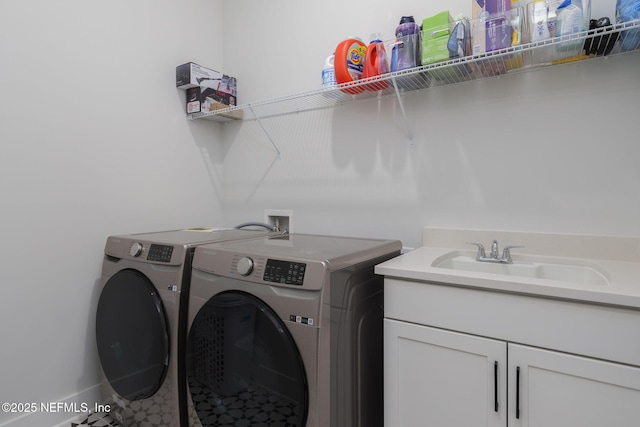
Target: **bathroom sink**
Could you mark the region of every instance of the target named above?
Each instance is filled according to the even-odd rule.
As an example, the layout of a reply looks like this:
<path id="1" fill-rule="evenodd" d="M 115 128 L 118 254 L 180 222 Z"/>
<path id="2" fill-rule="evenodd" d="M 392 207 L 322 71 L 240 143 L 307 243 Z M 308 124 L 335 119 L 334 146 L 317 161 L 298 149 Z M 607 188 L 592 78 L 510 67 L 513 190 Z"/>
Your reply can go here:
<path id="1" fill-rule="evenodd" d="M 608 281 L 603 272 L 593 265 L 562 264 L 549 262 L 521 261 L 514 260 L 512 264 L 491 263 L 478 261 L 472 256 L 463 255 L 459 252 L 453 252 L 433 261 L 432 267 L 470 272 L 495 274 L 567 282 L 579 284 L 604 286 L 608 285 Z"/>

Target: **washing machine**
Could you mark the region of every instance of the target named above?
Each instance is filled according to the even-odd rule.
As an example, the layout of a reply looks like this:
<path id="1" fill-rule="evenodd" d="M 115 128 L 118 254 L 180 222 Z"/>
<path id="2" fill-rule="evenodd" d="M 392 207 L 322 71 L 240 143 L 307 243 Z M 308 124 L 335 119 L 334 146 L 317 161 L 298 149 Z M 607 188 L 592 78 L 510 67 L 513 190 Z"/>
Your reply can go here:
<path id="1" fill-rule="evenodd" d="M 159 427 L 175 427 L 187 424 L 185 413 L 186 403 L 185 395 L 178 387 L 184 374 L 183 361 L 186 339 L 186 306 L 191 274 L 191 263 L 195 247 L 208 243 L 261 237 L 270 232 L 245 229 L 203 229 L 196 229 L 115 236 L 108 237 L 105 248 L 101 279 L 101 290 L 96 315 L 96 332 L 97 348 L 102 371 L 101 389 L 104 404 L 109 406 L 111 416 L 124 426 Z"/>
<path id="2" fill-rule="evenodd" d="M 295 234 L 281 236 L 267 236 L 256 239 L 199 246 L 195 251 L 189 300 L 186 369 L 189 426 L 282 427 L 372 427 L 383 426 L 383 279 L 374 274 L 374 265 L 400 254 L 401 241 Z"/>

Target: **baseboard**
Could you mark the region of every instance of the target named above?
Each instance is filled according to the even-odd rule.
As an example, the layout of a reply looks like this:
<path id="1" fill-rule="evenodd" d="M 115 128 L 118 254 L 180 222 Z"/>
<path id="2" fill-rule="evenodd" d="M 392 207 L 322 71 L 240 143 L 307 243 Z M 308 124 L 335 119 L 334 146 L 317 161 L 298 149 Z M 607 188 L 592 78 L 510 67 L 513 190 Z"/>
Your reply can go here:
<path id="1" fill-rule="evenodd" d="M 30 404 L 34 412 L 23 412 L 22 415 L 19 414 L 14 418 L 1 424 L 0 427 L 31 427 L 36 426 L 49 427 L 70 427 L 72 422 L 79 422 L 87 417 L 89 413 L 94 412 L 101 399 L 100 389 L 100 385 L 98 384 L 68 397 L 52 402 L 41 402 Z"/>

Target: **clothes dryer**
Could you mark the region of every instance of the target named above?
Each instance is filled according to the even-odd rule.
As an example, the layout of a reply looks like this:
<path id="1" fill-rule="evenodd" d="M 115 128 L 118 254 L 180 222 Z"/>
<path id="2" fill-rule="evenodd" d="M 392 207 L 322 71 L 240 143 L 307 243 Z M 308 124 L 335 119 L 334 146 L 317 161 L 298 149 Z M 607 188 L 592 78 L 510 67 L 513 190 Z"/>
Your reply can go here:
<path id="1" fill-rule="evenodd" d="M 383 362 L 383 279 L 374 274 L 374 265 L 400 254 L 400 241 L 292 234 L 201 246 L 195 250 L 189 304 L 186 367 L 189 426 L 352 427 L 382 427 L 383 413 Z"/>
<path id="2" fill-rule="evenodd" d="M 96 315 L 96 330 L 97 348 L 102 370 L 102 392 L 104 404 L 109 405 L 111 416 L 124 426 L 159 427 L 176 427 L 187 423 L 185 415 L 186 401 L 184 391 L 180 392 L 178 385 L 184 375 L 183 361 L 186 338 L 186 306 L 191 274 L 191 263 L 195 247 L 206 243 L 255 238 L 269 234 L 264 231 L 240 229 L 195 229 L 116 236 L 110 236 L 106 241 L 101 280 L 101 290 Z"/>

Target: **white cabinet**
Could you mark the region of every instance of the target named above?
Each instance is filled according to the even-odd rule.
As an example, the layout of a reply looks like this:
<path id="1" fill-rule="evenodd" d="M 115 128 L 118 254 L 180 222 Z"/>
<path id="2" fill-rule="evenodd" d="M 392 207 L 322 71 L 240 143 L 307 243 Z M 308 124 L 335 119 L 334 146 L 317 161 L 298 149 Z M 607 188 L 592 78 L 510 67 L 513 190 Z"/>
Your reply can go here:
<path id="1" fill-rule="evenodd" d="M 384 359 L 385 363 L 385 427 L 416 427 L 420 426 L 465 427 L 504 426 L 506 422 L 506 372 L 507 350 L 504 342 L 386 319 L 384 323 L 385 345 Z"/>
<path id="2" fill-rule="evenodd" d="M 574 427 L 635 426 L 640 425 L 640 368 L 519 345 L 508 344 L 509 370 L 508 378 L 509 388 L 509 398 L 516 399 L 514 403 L 509 405 L 509 426 L 536 427 Z"/>
<path id="3" fill-rule="evenodd" d="M 589 339 L 588 329 L 594 325 L 574 328 L 574 334 L 551 326 L 541 318 L 537 321 L 517 319 L 518 312 L 526 317 L 528 307 L 534 307 L 538 313 L 544 313 L 545 304 L 554 305 L 557 301 L 514 295 L 510 295 L 514 316 L 501 318 L 488 315 L 493 300 L 501 301 L 501 293 L 453 288 L 444 285 L 385 279 L 385 302 L 384 341 L 385 373 L 385 427 L 482 427 L 486 426 L 547 427 L 571 427 L 640 426 L 640 367 L 636 364 L 623 363 L 625 348 L 636 343 L 626 342 L 621 324 L 621 340 L 608 343 L 620 348 L 620 358 L 612 357 L 615 361 L 602 360 L 596 333 L 591 336 L 597 340 L 587 345 L 575 344 L 576 340 Z M 397 293 L 411 298 L 411 291 L 424 287 L 432 287 L 429 301 L 419 311 L 412 308 L 418 305 L 415 294 L 410 300 L 405 318 Z M 570 302 L 562 305 L 567 318 L 591 305 Z M 474 302 L 476 306 L 461 310 L 446 295 L 455 292 L 462 307 L 465 300 Z M 618 312 L 594 306 L 593 316 L 603 314 L 610 318 Z M 576 348 L 584 349 L 585 355 L 576 355 L 569 352 Z M 516 326 L 512 328 L 501 328 L 499 322 Z M 433 307 L 434 315 L 424 312 L 428 307 Z M 616 347 L 606 353 L 616 355 Z M 486 303 L 478 297 L 487 296 Z M 639 314 L 629 310 L 632 317 Z M 608 331 L 616 336 L 616 329 Z M 592 322 L 603 320 L 596 317 Z"/>

